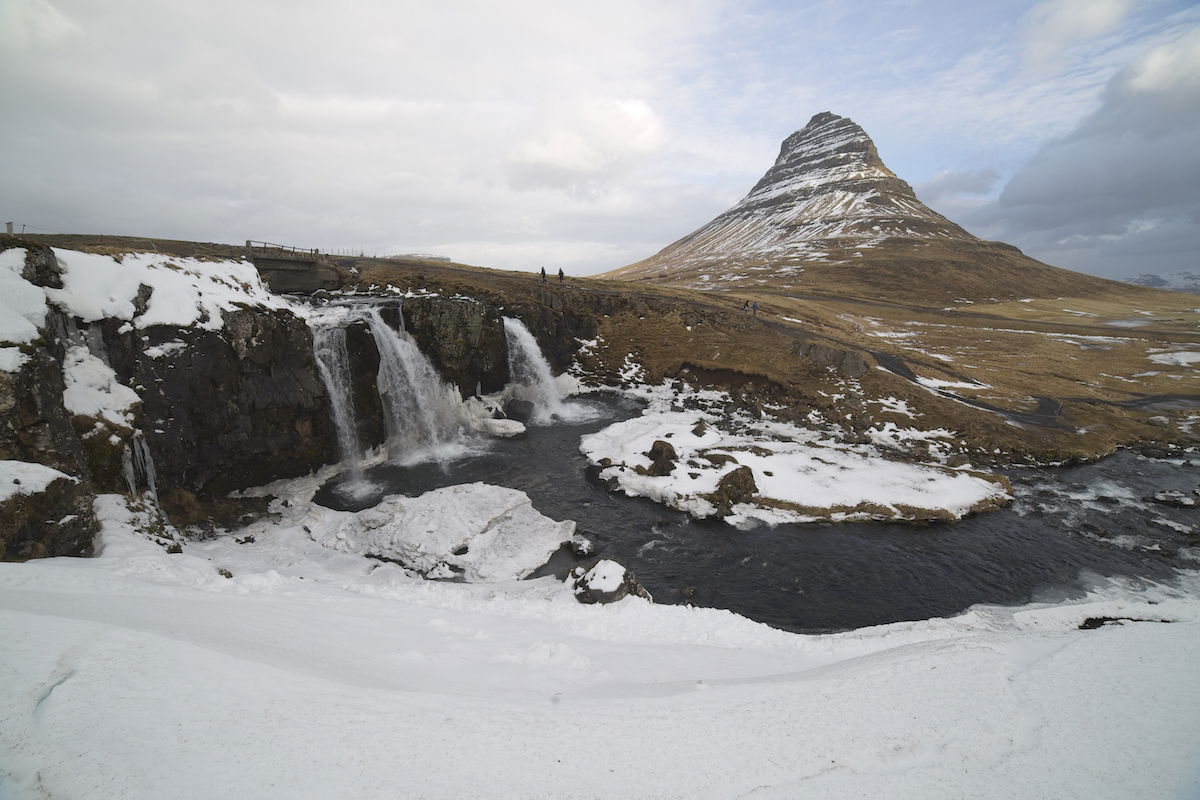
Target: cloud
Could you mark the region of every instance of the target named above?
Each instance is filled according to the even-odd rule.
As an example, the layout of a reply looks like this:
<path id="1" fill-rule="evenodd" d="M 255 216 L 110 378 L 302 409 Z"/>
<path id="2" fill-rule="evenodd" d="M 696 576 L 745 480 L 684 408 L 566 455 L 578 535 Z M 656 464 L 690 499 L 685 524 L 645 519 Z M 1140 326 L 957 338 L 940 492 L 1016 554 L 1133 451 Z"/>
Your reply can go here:
<path id="1" fill-rule="evenodd" d="M 993 168 L 959 171 L 946 170 L 938 173 L 928 180 L 918 184 L 914 188 L 918 195 L 926 204 L 931 205 L 946 199 L 951 199 L 964 195 L 985 195 L 993 190 L 1000 176 Z"/>
<path id="2" fill-rule="evenodd" d="M 976 216 L 978 224 L 1055 264 L 1116 275 L 1190 267 L 1200 249 L 1200 200 L 1194 177 L 1200 174 L 1200 54 L 1200 28 L 1194 28 L 1147 52 L 1111 80 L 1096 111 L 1082 120 L 1070 134 L 1048 144 L 1006 184 L 995 205 Z"/>
<path id="3" fill-rule="evenodd" d="M 81 33 L 79 26 L 47 0 L 4 0 L 0 5 L 0 50 L 22 51 L 59 43 Z"/>
<path id="4" fill-rule="evenodd" d="M 1068 51 L 1075 45 L 1109 32 L 1121 23 L 1130 11 L 1132 0 L 1042 0 L 1027 13 L 1024 20 L 1025 59 L 1027 67 L 1036 71 L 1051 72 L 1061 70 L 1068 62 Z"/>
<path id="5" fill-rule="evenodd" d="M 597 181 L 612 177 L 640 157 L 653 153 L 664 142 L 664 125 L 652 108 L 642 99 L 596 100 L 578 105 L 566 113 L 559 111 L 543 130 L 518 143 L 508 162 L 510 184 L 517 189 L 542 188 L 578 188 L 585 183 L 594 186 Z"/>

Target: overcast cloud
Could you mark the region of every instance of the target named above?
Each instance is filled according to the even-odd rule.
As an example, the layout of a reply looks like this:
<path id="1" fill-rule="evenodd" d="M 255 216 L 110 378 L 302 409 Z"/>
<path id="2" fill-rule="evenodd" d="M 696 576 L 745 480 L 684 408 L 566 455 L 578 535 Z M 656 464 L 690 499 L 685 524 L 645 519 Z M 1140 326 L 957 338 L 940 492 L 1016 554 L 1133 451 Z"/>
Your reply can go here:
<path id="1" fill-rule="evenodd" d="M 0 215 L 34 230 L 113 233 L 235 242 L 250 238 L 326 248 L 361 248 L 368 253 L 434 252 L 479 265 L 533 269 L 545 263 L 583 274 L 644 258 L 737 202 L 773 161 L 781 139 L 824 109 L 853 117 L 873 136 L 886 162 L 932 206 L 979 235 L 1006 239 L 1049 263 L 1115 276 L 1193 267 L 1197 259 L 1197 223 L 1197 134 L 1200 12 L 1181 0 L 1054 0 L 975 6 L 953 2 L 737 2 L 722 0 L 610 0 L 602 4 L 548 0 L 330 3 L 325 0 L 179 2 L 166 0 L 0 0 L 0 141 L 5 159 Z"/>

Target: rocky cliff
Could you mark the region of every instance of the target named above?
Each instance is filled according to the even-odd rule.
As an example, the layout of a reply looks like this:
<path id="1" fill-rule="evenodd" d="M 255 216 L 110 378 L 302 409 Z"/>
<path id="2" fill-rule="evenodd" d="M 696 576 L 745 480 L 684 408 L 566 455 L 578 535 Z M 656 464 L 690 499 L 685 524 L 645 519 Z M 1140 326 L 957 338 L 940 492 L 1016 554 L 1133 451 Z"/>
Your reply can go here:
<path id="1" fill-rule="evenodd" d="M 16 474 L 31 464 L 51 468 L 69 477 L 36 492 L 16 486 L 0 504 L 0 560 L 89 553 L 96 524 L 90 504 L 95 493 L 156 490 L 166 507 L 194 508 L 196 502 L 220 498 L 228 491 L 303 473 L 334 459 L 327 401 L 315 369 L 310 331 L 304 321 L 253 284 L 253 275 L 167 257 L 118 259 L 72 251 L 55 251 L 34 241 L 0 237 L 0 280 L 9 291 L 2 312 L 0 390 L 0 461 L 11 466 L 3 475 Z"/>

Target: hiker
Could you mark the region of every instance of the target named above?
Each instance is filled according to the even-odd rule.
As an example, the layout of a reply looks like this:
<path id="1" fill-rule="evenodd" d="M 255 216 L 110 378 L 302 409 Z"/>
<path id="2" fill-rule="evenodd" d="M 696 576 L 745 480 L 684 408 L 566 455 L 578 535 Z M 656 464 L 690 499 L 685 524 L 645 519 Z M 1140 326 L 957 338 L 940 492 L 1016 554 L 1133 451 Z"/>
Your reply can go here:
<path id="1" fill-rule="evenodd" d="M 547 283 L 547 277 L 545 267 L 543 266 L 540 271 L 540 279 L 542 283 Z"/>
<path id="2" fill-rule="evenodd" d="M 564 277 L 565 277 L 563 269 L 560 267 L 558 271 L 558 278 L 561 286 L 564 282 Z"/>
<path id="3" fill-rule="evenodd" d="M 757 302 L 753 302 L 751 306 L 752 310 L 752 314 L 757 317 L 757 312 L 759 307 Z"/>
<path id="4" fill-rule="evenodd" d="M 742 309 L 743 313 L 749 311 L 750 304 L 750 300 L 746 300 L 743 305 Z"/>

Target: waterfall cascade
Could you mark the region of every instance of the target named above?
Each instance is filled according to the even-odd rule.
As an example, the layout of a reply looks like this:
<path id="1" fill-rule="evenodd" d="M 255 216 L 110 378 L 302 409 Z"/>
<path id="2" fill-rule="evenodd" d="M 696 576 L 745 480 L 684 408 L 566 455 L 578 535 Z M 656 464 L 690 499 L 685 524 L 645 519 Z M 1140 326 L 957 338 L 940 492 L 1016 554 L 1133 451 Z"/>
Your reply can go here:
<path id="1" fill-rule="evenodd" d="M 341 457 L 353 471 L 361 473 L 364 459 L 362 445 L 358 437 L 351 384 L 352 374 L 345 336 L 346 327 L 356 324 L 366 325 L 380 356 L 376 382 L 383 406 L 388 450 L 397 461 L 436 457 L 438 452 L 458 441 L 465 427 L 463 404 L 456 388 L 443 379 L 406 332 L 394 329 L 384 321 L 377 307 L 365 303 L 331 306 L 312 318 L 314 349 L 320 375 L 329 396 Z"/>
<path id="2" fill-rule="evenodd" d="M 562 392 L 552 376 L 549 365 L 544 357 L 536 340 L 520 319 L 505 317 L 503 321 L 508 349 L 508 360 L 510 379 L 515 386 L 513 395 L 534 404 L 534 411 L 531 421 L 540 424 L 547 424 L 556 418 L 566 418 L 567 410 Z"/>
<path id="3" fill-rule="evenodd" d="M 384 322 L 377 308 L 364 308 L 365 319 L 376 344 L 380 357 L 377 385 L 385 406 L 385 419 L 390 447 L 401 454 L 410 451 L 434 451 L 455 441 L 463 432 L 465 421 L 461 398 L 456 388 L 444 380 L 407 333 L 394 330 Z"/>
<path id="4" fill-rule="evenodd" d="M 332 418 L 337 436 L 340 457 L 356 476 L 361 476 L 363 455 L 355 421 L 355 411 L 351 383 L 351 373 L 344 326 L 336 325 L 320 325 L 313 328 L 313 349 L 320 376 L 330 399 Z"/>

